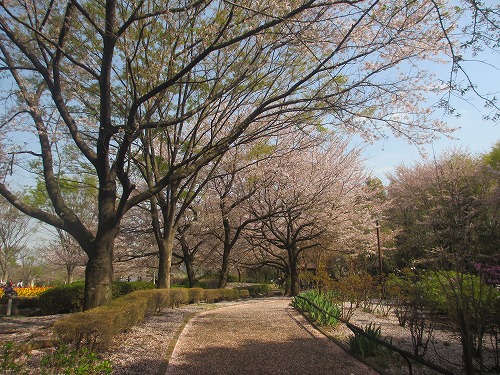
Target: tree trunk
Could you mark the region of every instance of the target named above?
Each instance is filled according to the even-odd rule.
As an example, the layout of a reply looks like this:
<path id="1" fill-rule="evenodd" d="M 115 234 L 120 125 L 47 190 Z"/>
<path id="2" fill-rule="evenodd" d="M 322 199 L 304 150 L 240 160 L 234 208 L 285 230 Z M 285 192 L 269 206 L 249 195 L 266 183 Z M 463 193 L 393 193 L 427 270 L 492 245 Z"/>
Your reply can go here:
<path id="1" fill-rule="evenodd" d="M 187 255 L 184 259 L 184 262 L 186 269 L 188 280 L 189 287 L 191 288 L 195 287 L 195 273 L 192 260 L 192 257 L 188 256 Z"/>
<path id="2" fill-rule="evenodd" d="M 291 270 L 290 277 L 290 296 L 295 296 L 299 294 L 300 293 L 300 289 L 299 274 L 296 265 L 294 265 Z"/>
<path id="3" fill-rule="evenodd" d="M 166 289 L 170 288 L 171 280 L 170 276 L 171 272 L 171 268 L 173 247 L 173 236 L 169 236 L 168 235 L 160 241 L 158 245 L 159 247 L 159 263 L 158 276 L 157 287 L 160 288 Z"/>
<path id="4" fill-rule="evenodd" d="M 297 251 L 294 249 L 289 249 L 288 252 L 289 253 L 290 273 L 289 277 L 290 279 L 290 290 L 289 295 L 291 296 L 295 296 L 299 294 L 300 292 L 300 286 L 297 257 Z"/>
<path id="5" fill-rule="evenodd" d="M 231 230 L 228 218 L 223 218 L 224 236 L 223 253 L 221 269 L 219 277 L 218 288 L 224 288 L 227 283 L 229 271 L 229 259 L 232 247 L 230 238 Z"/>
<path id="6" fill-rule="evenodd" d="M 459 304 L 457 314 L 458 312 L 458 320 L 459 326 L 461 333 L 462 353 L 462 357 L 465 373 L 468 375 L 475 375 L 474 360 L 474 354 L 473 356 L 474 348 L 472 334 L 470 330 L 470 326 L 467 319 L 462 309 L 465 307 Z"/>
<path id="7" fill-rule="evenodd" d="M 67 284 L 69 284 L 73 282 L 73 278 L 75 266 L 71 265 L 67 265 L 66 267 L 67 273 Z"/>
<path id="8" fill-rule="evenodd" d="M 285 291 L 285 295 L 290 296 L 291 294 L 291 285 L 290 281 L 291 279 L 289 273 L 286 273 L 285 271 L 284 278 L 284 283 Z"/>
<path id="9" fill-rule="evenodd" d="M 219 277 L 218 288 L 223 288 L 227 285 L 229 270 L 229 265 L 230 247 L 225 244 L 224 247 L 221 270 Z"/>
<path id="10" fill-rule="evenodd" d="M 119 229 L 114 229 L 106 233 L 103 237 L 96 241 L 93 251 L 88 252 L 89 259 L 86 266 L 85 275 L 85 281 L 84 310 L 103 305 L 111 301 L 112 295 L 113 267 L 114 241 Z"/>

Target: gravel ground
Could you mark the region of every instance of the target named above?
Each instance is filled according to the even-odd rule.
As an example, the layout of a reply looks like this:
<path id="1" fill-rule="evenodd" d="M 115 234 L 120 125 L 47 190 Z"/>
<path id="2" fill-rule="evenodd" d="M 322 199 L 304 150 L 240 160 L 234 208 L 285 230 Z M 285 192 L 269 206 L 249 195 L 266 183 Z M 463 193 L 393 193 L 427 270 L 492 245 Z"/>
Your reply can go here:
<path id="1" fill-rule="evenodd" d="M 118 336 L 114 342 L 113 349 L 103 354 L 103 358 L 113 362 L 113 375 L 130 375 L 229 374 L 345 374 L 350 375 L 361 374 L 368 375 L 377 373 L 355 360 L 311 326 L 298 312 L 289 306 L 290 298 L 270 298 L 270 299 L 190 305 L 174 309 L 168 309 Z M 51 344 L 53 337 L 49 326 L 61 316 L 29 317 L 5 317 L 0 319 L 0 344 L 11 341 L 19 344 L 27 341 Z M 37 374 L 36 363 L 43 354 L 52 349 L 47 347 L 31 351 L 28 361 L 33 369 L 31 374 Z"/>
<path id="2" fill-rule="evenodd" d="M 167 309 L 143 323 L 118 336 L 112 350 L 103 354 L 104 359 L 112 361 L 115 375 L 164 375 L 167 370 L 167 362 L 171 358 L 168 375 L 187 373 L 185 369 L 189 362 L 201 364 L 202 351 L 193 341 L 208 344 L 206 352 L 214 354 L 212 366 L 219 371 L 202 373 L 219 373 L 227 358 L 240 356 L 243 362 L 252 365 L 264 363 L 271 368 L 274 363 L 284 362 L 294 369 L 298 362 L 305 363 L 303 348 L 294 347 L 292 337 L 298 337 L 297 343 L 308 344 L 313 339 L 325 347 L 325 338 L 304 321 L 302 316 L 289 306 L 289 298 L 272 298 L 270 299 L 190 305 L 174 309 Z M 50 325 L 61 316 L 54 315 L 41 317 L 0 317 L 0 346 L 7 342 L 36 344 L 30 354 L 29 362 L 36 366 L 36 361 L 54 344 Z M 461 374 L 461 348 L 458 336 L 446 330 L 436 329 L 433 334 L 434 345 L 429 345 L 427 359 L 442 366 L 449 367 L 457 374 Z M 408 330 L 399 326 L 395 316 L 378 311 L 370 314 L 358 308 L 350 322 L 363 328 L 372 321 L 381 327 L 383 336 L 392 336 L 394 344 L 407 350 L 412 351 L 411 338 Z M 345 345 L 352 332 L 342 324 L 327 333 Z M 325 353 L 321 349 L 312 356 L 335 358 L 337 363 L 351 363 L 352 358 L 344 352 Z M 432 372 L 417 368 L 413 369 L 415 374 L 428 374 Z M 265 349 L 263 356 L 255 351 L 258 345 Z M 347 374 L 369 373 L 352 369 Z M 283 356 L 280 352 L 292 353 L 291 358 Z M 402 371 L 393 373 L 408 373 L 403 362 Z M 401 363 L 400 357 L 396 355 L 394 359 Z M 308 372 L 281 372 L 292 374 Z M 192 360 L 184 355 L 194 356 Z M 343 374 L 335 371 L 330 373 Z"/>
<path id="3" fill-rule="evenodd" d="M 289 298 L 272 298 L 274 299 L 253 300 L 198 314 L 191 319 L 184 329 L 171 356 L 166 375 L 217 374 L 233 375 L 282 374 L 321 374 L 352 375 L 358 374 L 373 375 L 378 373 L 352 357 L 314 328 L 301 314 L 291 307 Z"/>
<path id="4" fill-rule="evenodd" d="M 213 309 L 214 305 L 206 304 L 200 304 L 198 305 L 190 305 L 174 309 L 166 309 L 161 314 L 151 317 L 143 324 L 138 325 L 127 331 L 117 337 L 111 351 L 105 353 L 104 358 L 113 362 L 113 375 L 133 375 L 164 374 L 168 358 L 182 329 L 188 321 L 195 313 L 209 309 Z"/>

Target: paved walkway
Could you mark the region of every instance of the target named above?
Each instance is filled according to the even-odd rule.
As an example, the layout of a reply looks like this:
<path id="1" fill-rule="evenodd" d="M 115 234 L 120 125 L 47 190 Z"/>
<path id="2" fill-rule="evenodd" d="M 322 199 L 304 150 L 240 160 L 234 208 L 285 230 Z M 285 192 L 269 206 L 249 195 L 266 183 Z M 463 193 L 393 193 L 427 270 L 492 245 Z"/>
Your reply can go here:
<path id="1" fill-rule="evenodd" d="M 370 375 L 378 373 L 356 360 L 311 326 L 296 310 L 289 306 L 290 299 L 286 298 L 271 299 L 249 301 L 200 313 L 191 319 L 184 329 L 178 340 L 169 362 L 166 375 L 178 375 L 219 374 L 230 375 L 295 374 L 300 375 L 315 374 L 355 375 L 359 374 Z"/>

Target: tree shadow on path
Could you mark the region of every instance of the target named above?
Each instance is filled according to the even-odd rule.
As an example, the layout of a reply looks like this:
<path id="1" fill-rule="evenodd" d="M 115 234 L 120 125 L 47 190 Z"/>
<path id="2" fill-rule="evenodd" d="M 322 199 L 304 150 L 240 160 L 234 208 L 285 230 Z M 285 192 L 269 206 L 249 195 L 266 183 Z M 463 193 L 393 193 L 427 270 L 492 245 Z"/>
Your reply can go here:
<path id="1" fill-rule="evenodd" d="M 375 371 L 358 362 L 331 342 L 320 340 L 311 336 L 311 338 L 300 338 L 282 342 L 247 340 L 231 348 L 216 345 L 204 348 L 194 349 L 189 356 L 183 356 L 181 360 L 172 361 L 168 367 L 167 375 L 194 375 L 198 374 L 251 375 L 274 374 L 272 375 L 289 374 L 305 375 L 334 374 L 342 375 L 359 374 L 376 374 Z"/>

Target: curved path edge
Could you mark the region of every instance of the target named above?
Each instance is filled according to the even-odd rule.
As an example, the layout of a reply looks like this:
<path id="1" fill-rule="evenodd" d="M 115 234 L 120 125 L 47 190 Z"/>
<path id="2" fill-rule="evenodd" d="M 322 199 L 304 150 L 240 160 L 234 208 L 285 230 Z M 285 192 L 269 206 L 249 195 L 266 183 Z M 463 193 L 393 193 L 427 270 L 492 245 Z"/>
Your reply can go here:
<path id="1" fill-rule="evenodd" d="M 170 345 L 161 375 L 208 374 L 238 374 L 242 373 L 249 374 L 340 374 L 353 375 L 360 374 L 367 375 L 380 373 L 377 369 L 346 352 L 345 348 L 296 309 L 290 306 L 290 298 L 270 298 L 264 299 L 243 301 L 192 314 L 186 320 L 175 341 Z"/>

